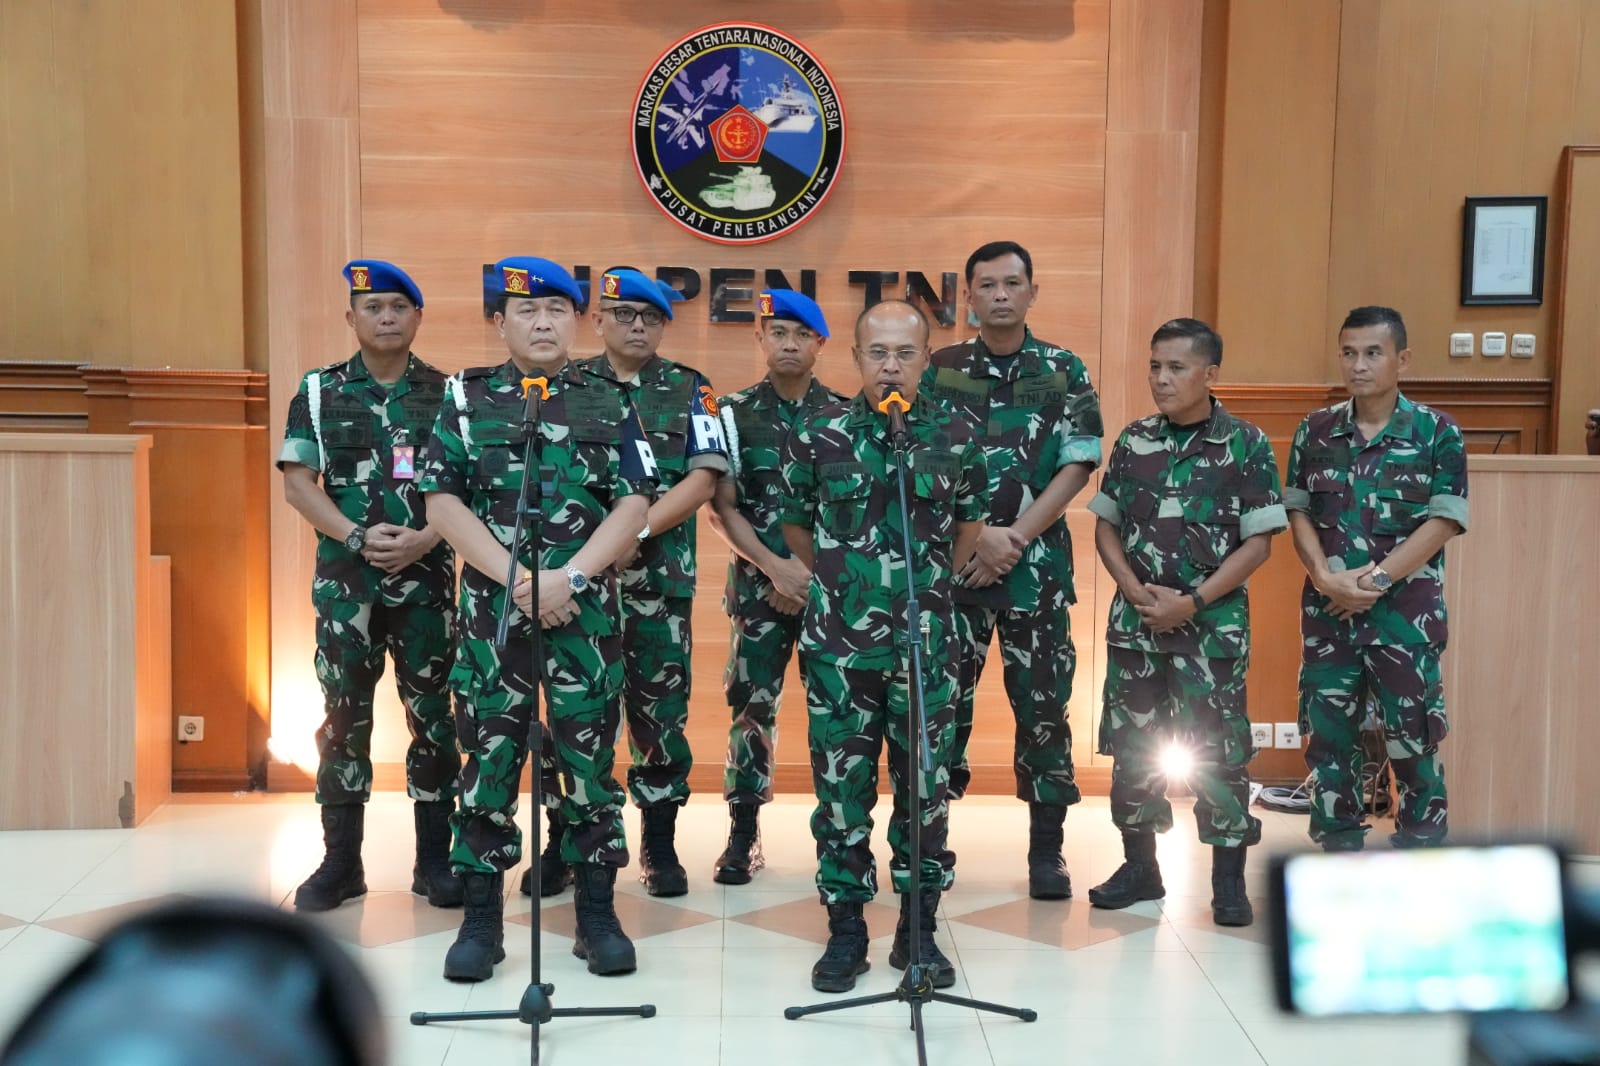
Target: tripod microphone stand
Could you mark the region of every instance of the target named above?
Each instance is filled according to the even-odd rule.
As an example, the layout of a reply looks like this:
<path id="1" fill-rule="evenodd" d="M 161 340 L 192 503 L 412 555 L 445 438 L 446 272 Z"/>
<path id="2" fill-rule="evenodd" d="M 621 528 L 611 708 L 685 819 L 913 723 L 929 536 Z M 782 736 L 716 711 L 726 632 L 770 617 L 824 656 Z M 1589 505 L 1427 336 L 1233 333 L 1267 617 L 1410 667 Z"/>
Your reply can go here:
<path id="1" fill-rule="evenodd" d="M 538 571 L 542 546 L 542 477 L 533 477 L 542 459 L 542 441 L 539 429 L 542 401 L 549 398 L 546 377 L 524 377 L 522 383 L 525 402 L 523 418 L 524 464 L 513 531 L 504 598 L 494 642 L 503 655 L 509 645 L 510 614 L 514 608 L 511 591 L 515 586 L 526 519 L 535 571 L 532 577 L 532 600 L 528 613 L 532 637 L 532 703 L 525 765 L 530 766 L 530 807 L 534 829 L 531 834 L 534 846 L 524 853 L 537 855 L 542 797 L 542 765 L 543 736 L 541 688 L 544 674 L 544 644 L 540 620 Z M 540 1060 L 540 1026 L 558 1017 L 655 1016 L 655 1006 L 591 1008 L 554 1008 L 550 1001 L 555 986 L 541 981 L 541 905 L 536 894 L 530 911 L 531 979 L 516 1009 L 505 1010 L 438 1012 L 415 1012 L 410 1015 L 411 1024 L 420 1026 L 436 1022 L 516 1019 L 531 1027 L 530 1063 L 537 1066 Z"/>
<path id="2" fill-rule="evenodd" d="M 907 774 L 909 825 L 909 869 L 912 881 L 909 905 L 908 961 L 901 980 L 894 991 L 785 1009 L 784 1016 L 791 1021 L 810 1015 L 888 1002 L 904 1002 L 909 1006 L 919 1066 L 927 1065 L 926 1040 L 922 1012 L 925 1003 L 940 1002 L 1015 1017 L 1027 1023 L 1038 1019 L 1035 1010 L 1017 1008 L 936 991 L 921 959 L 922 815 L 921 774 L 933 771 L 925 712 L 921 613 L 915 586 L 913 545 L 907 487 L 908 436 L 904 420 L 909 403 L 895 390 L 876 406 L 888 416 L 896 467 L 907 590 L 905 623 L 907 645 L 910 651 L 909 710 L 914 728 L 908 729 Z"/>

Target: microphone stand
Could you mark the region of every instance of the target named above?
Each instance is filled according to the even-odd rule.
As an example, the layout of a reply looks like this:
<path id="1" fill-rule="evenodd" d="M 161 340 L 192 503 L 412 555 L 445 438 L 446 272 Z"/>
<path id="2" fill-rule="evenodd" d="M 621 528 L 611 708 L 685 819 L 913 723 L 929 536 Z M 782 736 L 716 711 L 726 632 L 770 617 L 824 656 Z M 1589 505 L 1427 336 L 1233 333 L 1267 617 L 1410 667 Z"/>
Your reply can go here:
<path id="1" fill-rule="evenodd" d="M 909 825 L 909 868 L 912 882 L 909 908 L 908 963 L 894 991 L 784 1009 L 784 1017 L 793 1021 L 805 1016 L 888 1002 L 903 1002 L 909 1006 L 919 1066 L 927 1066 L 926 1038 L 922 1011 L 925 1003 L 940 1002 L 1015 1017 L 1027 1023 L 1037 1020 L 1036 1010 L 1017 1008 L 936 991 L 920 954 L 922 819 L 921 773 L 933 771 L 925 708 L 922 657 L 923 628 L 914 575 L 915 560 L 907 485 L 909 439 L 904 420 L 909 404 L 895 391 L 878 406 L 889 418 L 896 469 L 907 590 L 905 632 L 910 655 L 909 710 L 915 728 L 908 729 L 907 774 Z"/>
<path id="2" fill-rule="evenodd" d="M 494 645 L 504 654 L 510 643 L 510 616 L 514 608 L 511 591 L 515 586 L 525 526 L 535 562 L 529 613 L 533 669 L 532 701 L 525 764 L 530 767 L 530 810 L 532 814 L 532 848 L 523 851 L 538 856 L 542 798 L 542 754 L 544 743 L 541 692 L 545 659 L 542 627 L 540 623 L 538 570 L 542 551 L 542 477 L 532 476 L 542 460 L 542 436 L 539 430 L 543 400 L 549 396 L 545 377 L 523 378 L 525 405 L 522 423 L 524 464 L 512 537 L 504 597 Z M 581 1008 L 554 1008 L 550 1001 L 555 986 L 541 981 L 541 942 L 542 908 L 536 894 L 530 913 L 531 978 L 516 1009 L 411 1013 L 412 1025 L 454 1021 L 519 1020 L 531 1028 L 530 1063 L 535 1066 L 540 1062 L 540 1026 L 558 1017 L 655 1016 L 656 1008 L 648 1003 L 635 1007 Z"/>

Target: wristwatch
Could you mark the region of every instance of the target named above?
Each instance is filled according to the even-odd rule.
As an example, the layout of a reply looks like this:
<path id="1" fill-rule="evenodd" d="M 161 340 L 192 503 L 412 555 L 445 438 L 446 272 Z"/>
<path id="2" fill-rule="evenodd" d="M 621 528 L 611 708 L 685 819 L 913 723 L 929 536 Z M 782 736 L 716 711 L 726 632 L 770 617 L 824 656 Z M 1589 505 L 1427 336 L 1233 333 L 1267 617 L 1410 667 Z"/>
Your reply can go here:
<path id="1" fill-rule="evenodd" d="M 344 544 L 348 550 L 354 553 L 358 553 L 363 549 L 367 533 L 367 529 L 358 525 L 349 532 L 344 539 Z"/>
<path id="2" fill-rule="evenodd" d="M 1386 591 L 1393 585 L 1393 578 L 1379 566 L 1374 568 L 1369 574 L 1374 589 L 1380 592 Z"/>
<path id="3" fill-rule="evenodd" d="M 647 522 L 637 536 L 638 541 L 643 542 L 649 539 L 652 534 L 651 528 Z"/>
<path id="4" fill-rule="evenodd" d="M 1203 596 L 1197 591 L 1192 591 L 1189 595 L 1194 605 L 1197 612 L 1204 609 L 1207 605 Z"/>
<path id="5" fill-rule="evenodd" d="M 583 592 L 588 586 L 589 582 L 587 576 L 575 567 L 567 566 L 564 571 L 568 579 L 569 586 L 573 593 Z"/>

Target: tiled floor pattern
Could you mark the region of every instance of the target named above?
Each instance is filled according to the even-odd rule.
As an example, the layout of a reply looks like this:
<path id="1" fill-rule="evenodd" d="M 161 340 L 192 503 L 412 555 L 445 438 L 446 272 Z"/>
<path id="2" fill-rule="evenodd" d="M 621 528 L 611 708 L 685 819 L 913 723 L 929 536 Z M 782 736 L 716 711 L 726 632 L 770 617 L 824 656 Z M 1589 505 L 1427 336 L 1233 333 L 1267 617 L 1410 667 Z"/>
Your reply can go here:
<path id="1" fill-rule="evenodd" d="M 951 834 L 959 859 L 957 887 L 943 898 L 940 941 L 960 969 L 953 993 L 1037 1009 L 1035 1024 L 943 1005 L 926 1008 L 930 1059 L 937 1066 L 1067 1063 L 1312 1066 L 1374 1061 L 1451 1066 L 1463 1060 L 1464 1027 L 1455 1019 L 1306 1023 L 1281 1016 L 1273 1006 L 1263 923 L 1244 930 L 1219 930 L 1209 915 L 1209 850 L 1197 843 L 1187 805 L 1179 803 L 1179 826 L 1159 843 L 1168 898 L 1112 913 L 1090 908 L 1083 894 L 1121 861 L 1119 841 L 1103 799 L 1088 799 L 1068 818 L 1067 851 L 1076 897 L 1066 904 L 1029 901 L 1023 871 L 1027 816 L 1015 800 L 976 796 L 957 805 Z M 825 912 L 816 904 L 807 802 L 786 796 L 762 812 L 767 867 L 750 886 L 724 887 L 710 881 L 711 865 L 726 839 L 726 809 L 712 797 L 695 797 L 679 822 L 680 850 L 691 872 L 691 893 L 673 901 L 649 898 L 629 869 L 619 881 L 621 921 L 637 943 L 641 969 L 627 978 L 596 979 L 571 954 L 571 892 L 544 905 L 543 979 L 556 985 L 556 1006 L 657 1005 L 655 1019 L 560 1019 L 543 1030 L 543 1061 L 558 1065 L 599 1061 L 780 1066 L 844 1059 L 863 1064 L 916 1062 L 905 1006 L 891 1004 L 788 1022 L 782 1008 L 825 999 L 809 987 L 809 969 L 826 937 Z M 304 796 L 181 796 L 134 831 L 0 832 L 0 1032 L 6 1032 L 46 984 L 116 919 L 170 895 L 225 891 L 284 904 L 320 855 L 315 806 Z M 491 982 L 468 987 L 442 981 L 439 969 L 460 917 L 410 896 L 411 815 L 404 797 L 384 794 L 369 810 L 365 864 L 370 893 L 317 920 L 353 950 L 379 989 L 397 1066 L 527 1062 L 527 1031 L 515 1022 L 414 1028 L 410 1011 L 514 1008 L 529 977 L 528 902 L 509 889 L 508 957 Z M 857 987 L 862 994 L 890 990 L 899 975 L 886 964 L 897 904 L 885 893 L 868 911 L 873 967 Z M 1264 811 L 1265 843 L 1254 855 L 1305 847 L 1303 817 Z M 1266 863 L 1257 860 L 1248 873 L 1253 896 L 1262 892 Z M 637 815 L 629 811 L 629 839 L 637 841 Z M 885 862 L 881 824 L 876 849 Z"/>

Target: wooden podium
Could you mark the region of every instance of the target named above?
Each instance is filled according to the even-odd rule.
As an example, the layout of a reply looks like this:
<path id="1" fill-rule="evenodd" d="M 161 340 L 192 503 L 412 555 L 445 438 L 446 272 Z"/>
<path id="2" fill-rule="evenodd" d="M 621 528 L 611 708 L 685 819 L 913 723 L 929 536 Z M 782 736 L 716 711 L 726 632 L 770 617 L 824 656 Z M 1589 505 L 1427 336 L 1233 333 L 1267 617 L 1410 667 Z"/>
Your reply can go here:
<path id="1" fill-rule="evenodd" d="M 149 436 L 0 433 L 0 525 L 4 530 L 0 570 L 0 829 L 118 828 L 135 826 L 170 796 L 173 731 L 170 715 L 170 593 L 168 559 L 150 556 Z"/>
<path id="2" fill-rule="evenodd" d="M 1600 509 L 1600 456 L 1469 456 L 1470 531 L 1447 546 L 1446 590 L 1451 632 L 1443 667 L 1451 732 L 1443 746 L 1453 839 L 1550 837 L 1567 842 L 1579 854 L 1600 855 Z"/>

